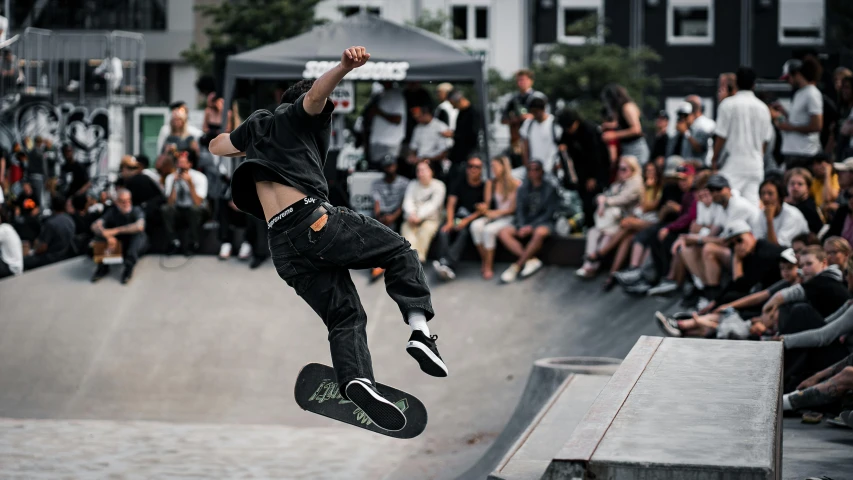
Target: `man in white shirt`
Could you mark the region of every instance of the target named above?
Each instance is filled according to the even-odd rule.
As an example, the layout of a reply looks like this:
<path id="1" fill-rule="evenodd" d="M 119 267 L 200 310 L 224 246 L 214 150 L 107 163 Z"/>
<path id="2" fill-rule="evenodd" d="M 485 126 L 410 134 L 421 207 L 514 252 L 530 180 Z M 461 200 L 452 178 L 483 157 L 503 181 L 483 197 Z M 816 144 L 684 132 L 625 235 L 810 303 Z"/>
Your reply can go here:
<path id="1" fill-rule="evenodd" d="M 689 118 L 689 130 L 686 132 L 685 139 L 690 146 L 690 154 L 683 158 L 688 158 L 697 159 L 707 166 L 709 166 L 712 158 L 712 140 L 716 126 L 716 122 L 703 114 L 703 105 L 700 97 L 696 95 L 690 95 L 684 100 L 692 106 L 692 113 Z"/>
<path id="2" fill-rule="evenodd" d="M 457 116 L 459 112 L 451 103 L 448 98 L 449 93 L 454 90 L 453 84 L 445 82 L 438 85 L 436 89 L 436 94 L 439 104 L 435 112 L 435 117 L 449 126 L 450 130 L 455 130 Z"/>
<path id="3" fill-rule="evenodd" d="M 737 71 L 736 78 L 738 92 L 722 101 L 719 108 L 715 132 L 716 138 L 712 163 L 712 168 L 725 178 L 733 189 L 737 190 L 743 198 L 757 207 L 759 200 L 759 187 L 764 175 L 764 154 L 773 131 L 770 109 L 756 97 L 753 91 L 756 75 L 752 68 L 742 67 Z"/>
<path id="4" fill-rule="evenodd" d="M 4 212 L 0 212 L 0 279 L 15 275 L 20 275 L 23 271 L 23 262 L 22 243 L 18 234 L 11 224 L 5 223 L 6 218 Z"/>
<path id="5" fill-rule="evenodd" d="M 196 171 L 187 151 L 178 157 L 177 166 L 175 173 L 166 177 L 164 187 L 167 202 L 162 208 L 162 213 L 165 230 L 170 241 L 169 253 L 177 253 L 183 243 L 177 238 L 185 232 L 187 239 L 185 253 L 193 253 L 198 251 L 199 247 L 203 216 L 205 212 L 208 189 L 208 179 L 202 172 Z M 183 226 L 178 232 L 178 225 Z"/>
<path id="6" fill-rule="evenodd" d="M 371 119 L 369 146 L 369 165 L 371 169 L 380 169 L 384 158 L 389 155 L 396 159 L 399 155 L 401 145 L 405 138 L 406 132 L 406 102 L 401 90 L 393 87 L 392 82 L 383 82 L 384 90 L 373 105 L 368 115 Z"/>
<path id="7" fill-rule="evenodd" d="M 812 56 L 807 56 L 803 61 L 793 60 L 786 63 L 786 71 L 783 76 L 791 85 L 796 90 L 793 97 L 791 107 L 786 120 L 784 112 L 773 110 L 774 120 L 782 135 L 782 142 L 781 151 L 787 168 L 802 167 L 808 168 L 814 156 L 821 152 L 822 148 L 820 135 L 823 125 L 823 95 L 815 85 L 822 72 L 822 68 L 818 60 Z"/>
<path id="8" fill-rule="evenodd" d="M 171 135 L 171 120 L 176 114 L 177 110 L 183 110 L 183 114 L 189 119 L 189 112 L 186 103 L 182 101 L 176 101 L 169 105 L 171 112 L 171 114 L 168 122 L 162 126 L 159 132 L 157 142 L 157 153 L 162 152 L 166 139 Z M 190 136 L 197 140 L 203 136 L 203 132 L 198 128 L 190 124 L 187 124 L 187 131 Z"/>
<path id="9" fill-rule="evenodd" d="M 530 161 L 537 160 L 541 162 L 546 175 L 553 175 L 554 167 L 557 163 L 558 147 L 558 142 L 562 134 L 562 129 L 555 121 L 555 117 L 547 112 L 547 99 L 542 96 L 537 96 L 528 101 L 528 109 L 532 117 L 523 122 L 519 131 L 522 142 L 522 154 L 523 166 L 512 170 L 515 177 L 524 179 L 526 171 L 526 167 Z"/>
<path id="10" fill-rule="evenodd" d="M 448 151 L 454 141 L 443 134 L 450 129 L 447 124 L 434 117 L 428 105 L 424 106 L 417 106 L 410 109 L 410 114 L 417 124 L 413 131 L 412 137 L 409 147 L 409 155 L 408 162 L 413 165 L 425 160 L 429 162 L 436 177 L 442 177 L 442 161 L 447 158 Z"/>

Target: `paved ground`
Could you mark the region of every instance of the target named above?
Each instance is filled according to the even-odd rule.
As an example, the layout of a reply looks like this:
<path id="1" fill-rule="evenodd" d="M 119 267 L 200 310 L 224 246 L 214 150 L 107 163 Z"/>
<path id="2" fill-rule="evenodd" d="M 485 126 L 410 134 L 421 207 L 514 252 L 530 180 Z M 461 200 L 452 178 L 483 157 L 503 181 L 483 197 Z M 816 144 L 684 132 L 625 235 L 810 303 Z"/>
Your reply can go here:
<path id="1" fill-rule="evenodd" d="M 191 259 L 148 257 L 142 260 L 132 285 L 124 287 L 114 277 L 89 285 L 90 263 L 78 258 L 0 284 L 0 418 L 0 460 L 0 477 L 43 478 L 90 476 L 124 478 L 178 477 L 231 478 L 340 478 L 427 479 L 450 479 L 475 462 L 501 430 L 522 392 L 532 361 L 541 357 L 579 355 L 624 357 L 640 334 L 658 334 L 649 314 L 669 304 L 663 299 L 628 300 L 622 292 L 600 293 L 598 284 L 577 282 L 569 269 L 547 268 L 532 278 L 509 287 L 479 280 L 476 266 L 464 267 L 456 283 L 433 286 L 438 317 L 430 324 L 452 373 L 446 380 L 424 376 L 403 349 L 409 332 L 380 283 L 369 285 L 361 271 L 353 274 L 370 318 L 368 330 L 378 380 L 415 393 L 429 408 L 431 422 L 422 436 L 403 442 L 340 425 L 300 410 L 292 400 L 292 386 L 298 369 L 308 361 L 329 362 L 324 325 L 277 276 L 269 264 L 254 272 L 238 261 L 221 262 L 209 257 Z M 827 440 L 837 447 L 841 439 Z"/>

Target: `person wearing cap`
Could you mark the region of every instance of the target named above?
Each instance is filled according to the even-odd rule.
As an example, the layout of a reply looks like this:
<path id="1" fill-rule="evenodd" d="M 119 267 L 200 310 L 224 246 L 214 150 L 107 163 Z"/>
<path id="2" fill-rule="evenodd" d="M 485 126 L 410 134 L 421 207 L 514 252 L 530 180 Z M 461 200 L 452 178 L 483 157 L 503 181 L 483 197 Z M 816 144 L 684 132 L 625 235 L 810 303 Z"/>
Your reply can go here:
<path id="1" fill-rule="evenodd" d="M 536 96 L 527 103 L 531 117 L 523 122 L 519 131 L 521 142 L 522 161 L 525 166 L 533 159 L 537 159 L 542 163 L 547 175 L 553 175 L 558 155 L 558 142 L 562 134 L 561 128 L 555 120 L 554 116 L 547 112 L 547 98 Z M 515 172 L 517 177 L 523 179 L 526 167 L 521 167 Z"/>
<path id="2" fill-rule="evenodd" d="M 666 158 L 669 154 L 669 146 L 671 142 L 671 137 L 668 132 L 669 118 L 669 113 L 661 109 L 655 119 L 655 138 L 651 152 L 651 158 L 662 170 L 665 166 Z"/>
<path id="3" fill-rule="evenodd" d="M 809 232 L 807 221 L 801 212 L 795 207 L 784 202 L 784 188 L 780 181 L 771 178 L 762 182 L 760 189 L 761 200 L 764 208 L 753 225 L 753 233 L 759 238 L 765 239 L 772 244 L 788 247 L 797 236 Z"/>
<path id="4" fill-rule="evenodd" d="M 436 88 L 436 97 L 439 103 L 435 110 L 435 118 L 448 125 L 450 130 L 455 130 L 458 111 L 450 102 L 448 98 L 449 93 L 454 90 L 453 84 L 445 82 L 439 84 Z"/>
<path id="5" fill-rule="evenodd" d="M 797 256 L 792 248 L 787 248 L 781 252 L 778 258 L 778 268 L 781 279 L 762 290 L 717 306 L 709 313 L 702 315 L 694 314 L 693 318 L 680 320 L 666 315 L 659 311 L 654 315 L 658 325 L 668 336 L 676 337 L 689 336 L 704 336 L 712 330 L 716 329 L 723 317 L 735 312 L 742 319 L 752 321 L 751 335 L 760 335 L 767 329 L 762 313 L 761 308 L 772 296 L 783 289 L 796 284 L 800 282 Z"/>
<path id="6" fill-rule="evenodd" d="M 790 109 L 786 116 L 774 110 L 774 121 L 782 134 L 782 152 L 786 168 L 792 168 L 798 166 L 809 166 L 813 157 L 822 151 L 820 133 L 823 127 L 824 117 L 824 100 L 823 95 L 815 84 L 821 77 L 822 68 L 819 61 L 814 56 L 808 56 L 801 61 L 793 59 L 786 63 L 783 69 L 783 76 L 795 90 Z"/>
<path id="7" fill-rule="evenodd" d="M 562 152 L 559 157 L 560 165 L 564 172 L 563 183 L 564 188 L 577 190 L 582 202 L 584 211 L 584 226 L 590 227 L 594 226 L 594 215 L 596 207 L 595 198 L 600 193 L 608 186 L 610 177 L 610 163 L 607 145 L 602 141 L 598 125 L 583 118 L 575 109 L 565 108 L 556 116 L 563 133 L 559 141 L 558 149 Z M 571 168 L 573 168 L 577 178 L 577 185 L 572 184 Z"/>
<path id="8" fill-rule="evenodd" d="M 384 176 L 374 181 L 371 186 L 371 197 L 374 203 L 373 212 L 373 218 L 394 231 L 399 232 L 402 216 L 402 204 L 409 181 L 397 173 L 397 158 L 387 155 L 383 160 L 381 166 Z M 385 269 L 374 267 L 371 273 L 371 277 L 374 281 L 380 277 Z"/>
<path id="9" fill-rule="evenodd" d="M 689 136 L 690 120 L 693 113 L 693 106 L 687 102 L 681 102 L 676 110 L 676 123 L 675 130 L 676 134 L 672 137 L 671 142 L 668 147 L 668 154 L 680 156 L 685 159 L 689 159 L 693 158 L 691 144 L 686 140 Z"/>
<path id="10" fill-rule="evenodd" d="M 518 90 L 508 101 L 504 108 L 501 119 L 501 123 L 509 126 L 511 147 L 515 151 L 520 153 L 521 146 L 520 141 L 521 141 L 520 130 L 523 122 L 534 117 L 529 111 L 529 102 L 534 98 L 544 96 L 542 93 L 533 89 L 535 79 L 533 71 L 528 69 L 523 69 L 516 72 L 515 77 Z"/>
<path id="11" fill-rule="evenodd" d="M 824 205 L 828 205 L 836 200 L 840 191 L 838 176 L 833 170 L 829 155 L 824 153 L 820 153 L 813 158 L 811 168 L 814 178 L 810 189 L 811 195 L 814 199 L 818 208 L 823 209 Z"/>
<path id="12" fill-rule="evenodd" d="M 406 102 L 402 90 L 394 87 L 393 82 L 387 81 L 382 83 L 384 90 L 377 97 L 367 114 L 367 118 L 370 122 L 368 145 L 368 163 L 371 169 L 380 169 L 384 162 L 385 157 L 390 155 L 396 160 L 400 152 L 400 148 L 406 136 Z"/>
<path id="13" fill-rule="evenodd" d="M 749 67 L 740 67 L 736 73 L 737 93 L 720 102 L 714 134 L 716 136 L 711 164 L 712 169 L 726 178 L 743 197 L 753 204 L 757 206 L 759 201 L 759 185 L 764 176 L 764 154 L 773 135 L 773 129 L 770 111 L 766 105 L 756 97 L 753 91 L 757 74 Z"/>
<path id="14" fill-rule="evenodd" d="M 710 166 L 712 151 L 711 145 L 716 126 L 716 122 L 704 114 L 704 107 L 701 98 L 696 95 L 690 95 L 685 98 L 685 101 L 692 106 L 692 112 L 689 118 L 689 129 L 686 133 L 686 140 L 690 144 L 691 150 L 687 158 L 697 159 L 703 165 Z"/>

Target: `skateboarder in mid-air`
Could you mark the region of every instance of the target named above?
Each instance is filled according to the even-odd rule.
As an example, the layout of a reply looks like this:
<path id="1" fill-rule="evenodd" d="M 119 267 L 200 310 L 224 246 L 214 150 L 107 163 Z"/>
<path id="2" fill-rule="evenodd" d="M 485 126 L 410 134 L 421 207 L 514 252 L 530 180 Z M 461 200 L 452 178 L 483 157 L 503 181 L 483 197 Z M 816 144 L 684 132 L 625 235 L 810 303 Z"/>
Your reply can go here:
<path id="1" fill-rule="evenodd" d="M 328 328 L 332 361 L 341 395 L 355 404 L 379 427 L 393 432 L 406 426 L 406 416 L 376 389 L 365 329 L 367 318 L 348 269 L 384 268 L 386 291 L 398 305 L 412 332 L 406 348 L 427 374 L 443 378 L 449 373 L 436 348 L 436 336 L 430 334 L 427 322 L 434 316 L 429 291 L 418 256 L 405 239 L 377 221 L 342 207 L 334 207 L 327 202 L 328 188 L 323 171 L 330 142 L 332 102 L 327 98 L 348 72 L 364 65 L 370 57 L 364 47 L 350 47 L 343 52 L 340 63 L 315 81 L 303 80 L 290 87 L 282 96 L 280 105 L 272 112 L 263 109 L 254 112 L 230 134 L 219 134 L 208 147 L 213 155 L 247 158 L 232 175 L 232 199 L 239 209 L 267 222 L 271 256 L 279 276 L 318 313 Z"/>

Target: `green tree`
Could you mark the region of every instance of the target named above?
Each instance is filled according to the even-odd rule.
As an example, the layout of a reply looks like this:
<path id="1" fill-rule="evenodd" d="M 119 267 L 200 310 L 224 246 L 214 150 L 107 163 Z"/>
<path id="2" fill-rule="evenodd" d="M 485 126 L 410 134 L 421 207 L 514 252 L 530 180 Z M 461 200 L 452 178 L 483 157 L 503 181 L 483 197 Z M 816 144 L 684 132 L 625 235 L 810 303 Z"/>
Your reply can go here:
<path id="1" fill-rule="evenodd" d="M 567 27 L 567 34 L 586 37 L 586 41 L 581 45 L 558 44 L 550 51 L 547 60 L 532 66 L 535 76 L 535 88 L 548 95 L 551 101 L 562 99 L 588 119 L 593 120 L 600 119 L 600 93 L 604 86 L 610 83 L 618 83 L 624 86 L 643 111 L 647 111 L 658 107 L 657 93 L 660 87 L 660 78 L 646 72 L 646 65 L 660 61 L 660 56 L 647 46 L 637 50 L 599 41 L 600 31 L 606 39 L 608 32 L 598 21 L 596 16 L 592 15 Z M 500 86 L 501 90 L 492 93 L 502 94 L 514 89 L 514 83 L 504 81 Z"/>
<path id="2" fill-rule="evenodd" d="M 199 5 L 195 7 L 203 16 L 211 20 L 211 25 L 204 30 L 209 40 L 209 46 L 205 49 L 193 43 L 188 50 L 181 52 L 182 57 L 202 74 L 212 73 L 213 57 L 213 49 L 235 47 L 239 51 L 255 48 L 298 35 L 323 22 L 315 19 L 315 7 L 321 0 L 228 0 L 214 5 Z"/>
<path id="3" fill-rule="evenodd" d="M 415 21 L 406 21 L 407 25 L 419 28 L 433 33 L 439 35 L 443 35 L 445 28 L 449 21 L 449 17 L 445 11 L 441 9 L 436 9 L 434 12 L 427 10 L 422 11 Z"/>

